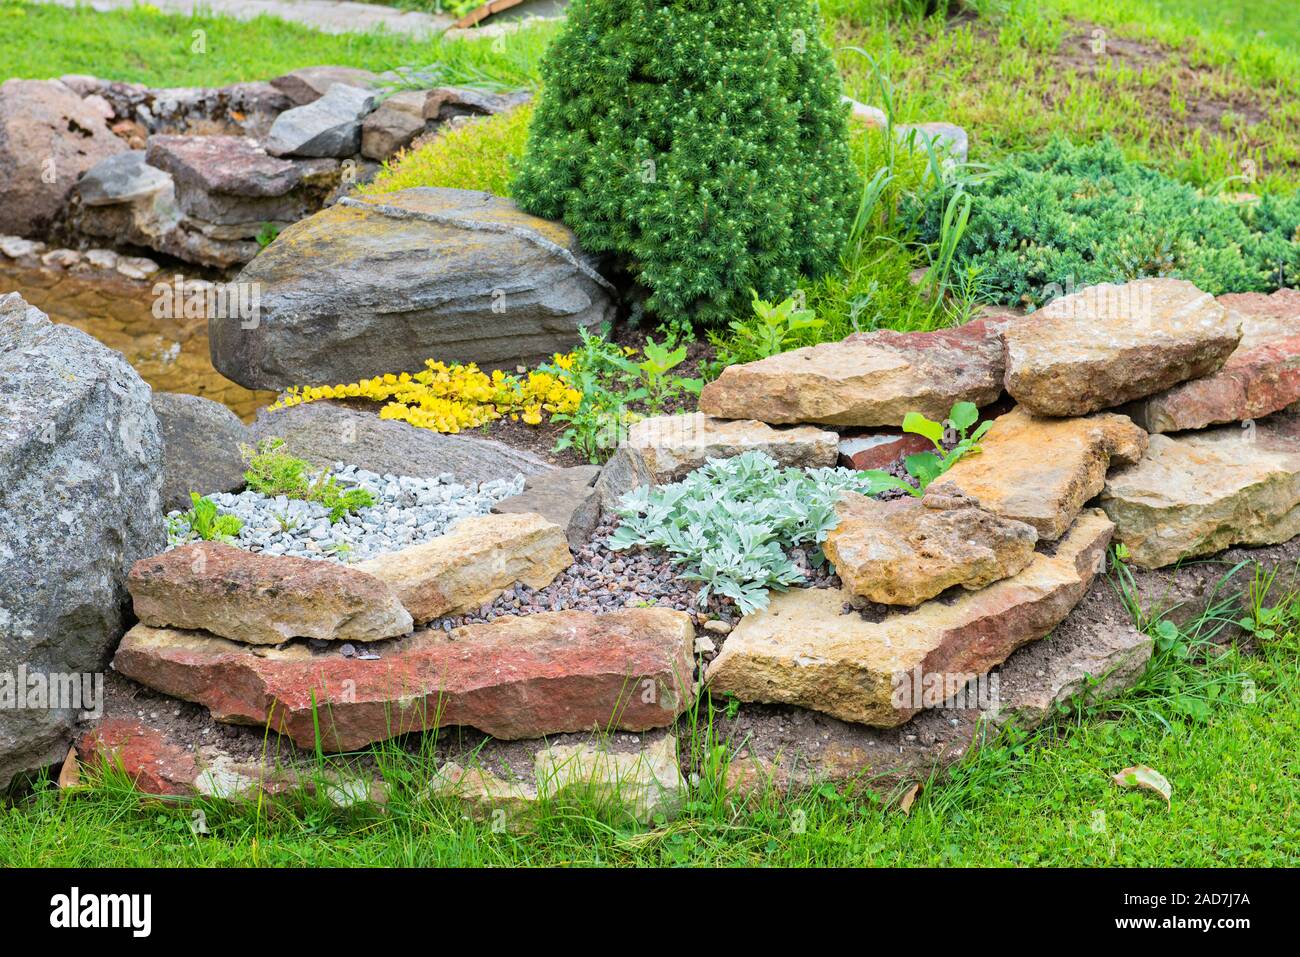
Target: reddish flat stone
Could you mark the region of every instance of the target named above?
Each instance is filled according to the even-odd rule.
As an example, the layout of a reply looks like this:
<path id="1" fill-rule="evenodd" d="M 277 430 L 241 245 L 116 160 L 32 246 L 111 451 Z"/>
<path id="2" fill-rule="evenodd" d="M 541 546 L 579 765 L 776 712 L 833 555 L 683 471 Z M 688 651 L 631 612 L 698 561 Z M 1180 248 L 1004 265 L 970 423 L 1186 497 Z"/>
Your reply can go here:
<path id="1" fill-rule="evenodd" d="M 123 770 L 132 780 L 138 791 L 155 795 L 185 795 L 194 793 L 194 783 L 199 771 L 194 757 L 182 747 L 169 739 L 159 730 L 134 719 L 117 717 L 106 719 L 98 726 L 85 733 L 76 747 L 82 764 L 108 766 Z"/>
<path id="2" fill-rule="evenodd" d="M 1270 295 L 1259 293 L 1231 294 L 1218 297 L 1219 304 L 1241 316 L 1243 334 L 1240 344 L 1219 370 L 1202 378 L 1189 381 L 1134 404 L 1129 411 L 1133 420 L 1149 432 L 1160 433 L 1203 428 L 1209 425 L 1243 421 L 1267 416 L 1300 401 L 1300 291 L 1285 288 Z"/>
<path id="3" fill-rule="evenodd" d="M 845 437 L 840 440 L 839 449 L 840 464 L 844 467 L 861 470 L 882 469 L 891 465 L 901 457 L 934 450 L 933 444 L 923 436 L 909 433 L 878 433 L 873 435 Z"/>
<path id="4" fill-rule="evenodd" d="M 218 542 L 199 542 L 135 562 L 127 581 L 137 618 L 148 626 L 206 630 L 222 637 L 251 644 L 276 645 L 295 637 L 360 641 L 373 641 L 404 634 L 413 628 L 412 618 L 387 584 L 361 570 L 324 561 L 252 553 Z"/>
<path id="5" fill-rule="evenodd" d="M 183 632 L 138 626 L 125 636 L 114 660 L 115 670 L 160 692 L 207 706 L 216 720 L 244 724 L 269 724 L 303 748 L 315 747 L 317 717 L 323 749 L 345 752 L 407 732 L 452 725 L 470 725 L 502 739 L 518 739 L 604 727 L 638 731 L 670 725 L 688 705 L 692 695 L 694 629 L 684 612 L 639 607 L 601 614 L 571 611 L 505 618 L 451 632 L 423 631 L 376 648 L 379 660 L 348 659 L 337 653 L 314 654 L 303 645 L 254 650 L 199 632 Z"/>

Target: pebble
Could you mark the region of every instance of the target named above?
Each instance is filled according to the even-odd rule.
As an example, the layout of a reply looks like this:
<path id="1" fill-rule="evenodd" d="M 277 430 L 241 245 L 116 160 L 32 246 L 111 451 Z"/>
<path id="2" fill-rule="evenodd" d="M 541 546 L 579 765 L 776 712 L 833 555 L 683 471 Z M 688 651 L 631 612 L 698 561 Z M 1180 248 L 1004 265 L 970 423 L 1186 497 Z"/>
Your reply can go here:
<path id="1" fill-rule="evenodd" d="M 253 491 L 209 494 L 221 513 L 236 515 L 244 524 L 234 544 L 250 551 L 351 563 L 422 543 L 446 533 L 458 519 L 487 514 L 497 501 L 523 491 L 524 477 L 461 485 L 450 472 L 430 478 L 378 474 L 340 463 L 332 473 L 342 489 L 363 488 L 371 492 L 376 502 L 332 524 L 325 506 L 284 496 L 266 496 Z M 188 529 L 179 510 L 167 514 L 175 529 L 169 536 L 169 548 L 185 543 Z"/>
<path id="2" fill-rule="evenodd" d="M 653 607 L 673 609 L 690 613 L 698 626 L 720 636 L 729 632 L 740 616 L 732 600 L 713 593 L 704 605 L 699 602 L 700 583 L 685 579 L 668 552 L 654 548 L 615 551 L 606 542 L 617 526 L 617 521 L 607 521 L 596 529 L 589 543 L 574 551 L 574 563 L 546 587 L 538 591 L 521 584 L 471 614 L 438 619 L 430 625 L 448 630 L 470 624 L 487 622 L 503 616 L 534 614 L 542 611 L 581 610 L 599 613 L 622 608 Z M 839 587 L 840 579 L 831 573 L 829 562 L 820 569 L 808 568 L 808 587 Z"/>

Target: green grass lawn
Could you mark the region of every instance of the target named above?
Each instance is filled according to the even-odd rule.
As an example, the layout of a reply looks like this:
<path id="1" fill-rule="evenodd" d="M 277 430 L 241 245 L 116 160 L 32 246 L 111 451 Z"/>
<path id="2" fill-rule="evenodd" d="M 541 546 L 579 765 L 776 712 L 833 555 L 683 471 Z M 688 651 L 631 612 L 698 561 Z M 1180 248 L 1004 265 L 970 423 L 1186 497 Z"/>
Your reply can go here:
<path id="1" fill-rule="evenodd" d="M 550 33 L 544 29 L 509 38 L 499 46 L 481 40 L 468 43 L 412 39 L 395 34 L 378 33 L 330 35 L 265 16 L 247 22 L 212 16 L 181 17 L 163 14 L 147 6 L 107 13 L 11 0 L 0 0 L 0 78 L 48 78 L 70 73 L 90 73 L 104 78 L 162 86 L 197 86 L 269 79 L 299 67 L 324 64 L 354 66 L 378 72 L 404 66 L 419 68 L 441 63 L 441 82 L 463 82 L 486 79 L 512 87 L 527 86 L 536 75 L 536 65 Z"/>

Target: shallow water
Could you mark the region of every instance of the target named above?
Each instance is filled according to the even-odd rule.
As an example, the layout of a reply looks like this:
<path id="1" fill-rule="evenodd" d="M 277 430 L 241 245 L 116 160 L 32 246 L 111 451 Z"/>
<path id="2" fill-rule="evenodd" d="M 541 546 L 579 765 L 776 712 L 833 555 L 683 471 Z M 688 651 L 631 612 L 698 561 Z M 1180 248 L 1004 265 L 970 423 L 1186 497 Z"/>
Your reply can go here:
<path id="1" fill-rule="evenodd" d="M 153 311 L 153 281 L 135 281 L 110 272 L 96 271 L 84 274 L 60 268 L 26 266 L 0 257 L 0 294 L 16 291 L 55 321 L 75 326 L 122 354 L 154 390 L 194 394 L 220 402 L 249 422 L 257 410 L 275 400 L 274 392 L 248 390 L 219 374 L 211 364 L 205 318 L 183 319 L 156 318 Z M 154 279 L 169 282 L 172 277 L 159 273 Z"/>

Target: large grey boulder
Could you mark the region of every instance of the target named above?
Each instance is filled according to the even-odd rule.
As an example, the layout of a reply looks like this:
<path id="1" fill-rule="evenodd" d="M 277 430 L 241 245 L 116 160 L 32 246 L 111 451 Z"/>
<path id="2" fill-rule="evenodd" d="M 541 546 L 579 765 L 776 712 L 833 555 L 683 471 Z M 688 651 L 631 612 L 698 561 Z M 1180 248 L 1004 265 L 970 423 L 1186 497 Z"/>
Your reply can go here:
<path id="1" fill-rule="evenodd" d="M 319 401 L 260 413 L 250 428 L 255 442 L 278 437 L 284 440 L 289 451 L 320 468 L 331 468 L 340 462 L 381 474 L 433 477 L 450 471 L 461 483 L 476 483 L 548 472 L 552 466 L 532 454 L 480 436 L 443 434 L 409 425 L 401 421 L 381 419 L 375 412 L 351 408 L 333 402 Z"/>
<path id="2" fill-rule="evenodd" d="M 17 773 L 46 766 L 65 757 L 74 719 L 94 700 L 41 699 L 23 693 L 55 676 L 65 689 L 73 676 L 102 672 L 124 629 L 125 581 L 132 562 L 160 551 L 166 543 L 159 494 L 162 478 L 162 443 L 148 387 L 121 356 L 75 328 L 55 324 L 15 293 L 0 298 L 0 475 L 0 675 L 0 694 L 18 695 L 28 707 L 0 707 L 0 789 Z"/>
<path id="3" fill-rule="evenodd" d="M 308 104 L 285 111 L 272 124 L 267 141 L 267 150 L 276 156 L 331 157 L 345 158 L 356 155 L 360 150 L 362 121 L 374 106 L 375 95 L 367 90 L 343 84 L 334 84 L 318 99 Z"/>
<path id="4" fill-rule="evenodd" d="M 45 236 L 60 214 L 79 176 L 100 161 L 128 149 L 125 143 L 110 132 L 103 116 L 60 81 L 8 80 L 0 85 L 0 194 L 5 200 L 0 206 L 0 233 L 24 236 Z"/>
<path id="5" fill-rule="evenodd" d="M 213 363 L 223 375 L 249 388 L 280 390 L 292 385 L 338 384 L 386 373 L 418 372 L 428 358 L 475 363 L 489 369 L 539 363 L 578 344 L 578 328 L 595 326 L 613 316 L 612 286 L 598 274 L 571 231 L 561 224 L 525 214 L 510 201 L 484 192 L 435 188 L 418 188 L 357 199 L 346 198 L 288 229 L 239 274 L 238 282 L 259 284 L 260 312 L 258 322 L 213 321 L 209 330 Z"/>
<path id="6" fill-rule="evenodd" d="M 205 495 L 216 492 L 234 491 L 243 488 L 245 465 L 239 446 L 251 442 L 250 429 L 225 406 L 199 396 L 176 393 L 153 393 L 152 405 L 158 420 L 164 445 L 164 480 L 161 493 L 165 510 L 190 508 L 190 491 Z"/>

